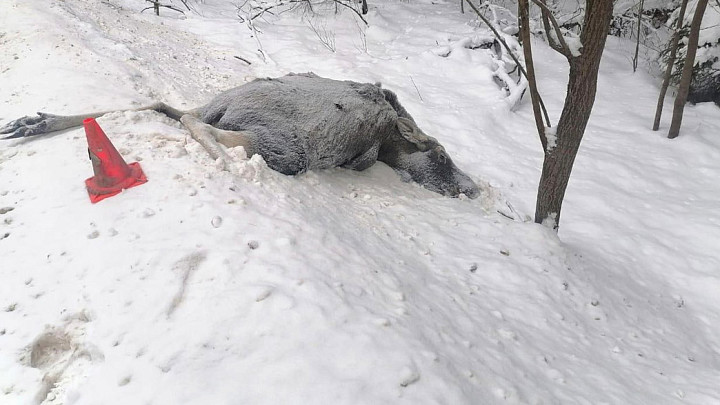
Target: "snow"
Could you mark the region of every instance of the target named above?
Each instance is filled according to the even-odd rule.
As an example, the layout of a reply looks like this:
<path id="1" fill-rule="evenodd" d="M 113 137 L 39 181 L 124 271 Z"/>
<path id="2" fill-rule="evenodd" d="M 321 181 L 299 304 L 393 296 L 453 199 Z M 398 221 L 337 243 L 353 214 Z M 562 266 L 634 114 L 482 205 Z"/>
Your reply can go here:
<path id="1" fill-rule="evenodd" d="M 717 43 L 720 39 L 720 3 L 709 1 L 702 20 L 698 41 L 700 48 L 698 49 L 695 61 L 697 65 L 710 61 L 716 61 L 720 56 L 720 48 Z M 686 26 L 690 25 L 694 16 L 697 5 L 697 0 L 688 1 L 684 19 Z M 675 24 L 679 16 L 679 7 L 673 13 L 667 22 L 668 26 Z M 680 48 L 680 57 L 684 57 L 684 48 Z M 683 42 L 687 43 L 687 37 L 683 37 Z"/>
<path id="2" fill-rule="evenodd" d="M 221 91 L 259 77 L 309 71 L 331 78 L 381 83 L 395 92 L 424 131 L 440 140 L 459 168 L 470 175 L 484 190 L 479 199 L 449 199 L 404 181 L 382 163 L 360 172 L 335 168 L 287 177 L 268 169 L 258 156 L 242 161 L 242 150 L 229 151 L 237 158 L 237 177 L 221 170 L 179 124 L 154 112 L 114 112 L 97 120 L 128 162 L 139 161 L 150 181 L 92 206 L 82 183 L 92 173 L 82 129 L 65 130 L 43 138 L 0 143 L 0 393 L 0 404 L 423 404 L 566 403 L 589 404 L 720 404 L 720 218 L 720 110 L 712 104 L 687 105 L 680 138 L 665 139 L 672 102 L 668 98 L 660 133 L 649 130 L 657 95 L 657 80 L 640 71 L 632 75 L 627 41 L 610 38 L 601 69 L 596 103 L 566 196 L 559 235 L 530 221 L 543 157 L 528 99 L 512 113 L 493 79 L 492 50 L 456 48 L 447 59 L 434 53 L 439 47 L 484 33 L 469 14 L 459 14 L 456 1 L 370 2 L 369 28 L 354 23 L 350 12 L 327 16 L 327 28 L 335 33 L 336 53 L 324 47 L 295 11 L 256 20 L 264 50 L 275 63 L 262 63 L 255 41 L 229 1 L 207 0 L 196 5 L 200 13 L 138 13 L 145 1 L 66 0 L 45 2 L 0 1 L 0 123 L 39 111 L 68 114 L 135 107 L 159 99 L 182 109 L 199 106 Z M 566 59 L 535 40 L 540 91 L 555 124 L 561 111 L 567 74 Z"/>
<path id="3" fill-rule="evenodd" d="M 713 68 L 720 70 L 720 40 L 720 3 L 709 2 L 702 21 L 699 39 L 699 45 L 710 45 L 699 49 L 696 58 L 696 64 L 714 60 Z"/>
<path id="4" fill-rule="evenodd" d="M 545 130 L 545 135 L 547 139 L 547 153 L 553 152 L 552 151 L 557 145 L 557 137 L 556 128 L 554 127 L 545 127 L 544 132 Z"/>

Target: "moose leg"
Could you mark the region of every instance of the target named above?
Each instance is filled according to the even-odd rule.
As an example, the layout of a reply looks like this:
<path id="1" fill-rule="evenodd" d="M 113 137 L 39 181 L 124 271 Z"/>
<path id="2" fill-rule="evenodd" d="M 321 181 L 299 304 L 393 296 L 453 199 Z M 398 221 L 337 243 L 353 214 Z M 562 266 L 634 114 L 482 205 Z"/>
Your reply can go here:
<path id="1" fill-rule="evenodd" d="M 103 115 L 109 112 L 102 112 L 71 116 L 62 116 L 39 112 L 34 116 L 26 116 L 12 121 L 0 128 L 0 134 L 8 134 L 10 135 L 1 139 L 10 139 L 45 134 L 70 128 L 82 125 L 83 120 L 87 118 L 95 118 Z"/>
<path id="2" fill-rule="evenodd" d="M 36 116 L 26 116 L 12 121 L 0 128 L 0 135 L 10 134 L 0 139 L 10 139 L 40 135 L 75 127 L 82 125 L 84 120 L 88 118 L 97 118 L 113 111 L 103 111 L 69 116 L 64 116 L 38 112 Z M 193 110 L 186 112 L 181 111 L 170 106 L 164 103 L 159 102 L 151 105 L 135 109 L 121 110 L 116 111 L 138 111 L 153 110 L 164 114 L 173 119 L 179 120 L 184 114 L 199 115 L 199 110 Z"/>
<path id="3" fill-rule="evenodd" d="M 132 110 L 130 111 L 143 111 L 152 110 L 163 114 L 176 121 L 180 121 L 181 117 L 188 114 L 198 118 L 200 114 L 200 109 L 196 109 L 188 111 L 179 110 L 162 102 L 157 102 L 150 105 Z"/>
<path id="4" fill-rule="evenodd" d="M 181 123 L 187 128 L 191 135 L 210 155 L 213 159 L 222 161 L 223 169 L 235 173 L 232 163 L 233 159 L 221 145 L 230 148 L 230 147 L 243 146 L 248 156 L 251 156 L 254 152 L 248 134 L 243 132 L 222 130 L 214 127 L 201 121 L 193 115 L 187 114 L 180 118 Z"/>
<path id="5" fill-rule="evenodd" d="M 350 169 L 357 171 L 362 171 L 370 167 L 377 161 L 380 145 L 378 142 L 376 145 L 374 145 L 366 151 L 354 158 L 350 161 L 342 165 L 342 167 Z"/>

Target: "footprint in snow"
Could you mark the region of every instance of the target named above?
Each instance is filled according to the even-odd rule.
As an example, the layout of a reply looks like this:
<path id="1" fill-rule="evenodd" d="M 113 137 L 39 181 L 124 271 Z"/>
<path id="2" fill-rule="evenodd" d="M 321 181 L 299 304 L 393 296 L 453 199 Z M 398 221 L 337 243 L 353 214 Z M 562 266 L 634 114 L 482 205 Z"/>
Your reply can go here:
<path id="1" fill-rule="evenodd" d="M 62 326 L 49 326 L 27 346 L 19 360 L 30 367 L 40 370 L 43 376 L 37 393 L 34 399 L 34 403 L 39 405 L 64 404 L 67 396 L 67 387 L 77 386 L 77 381 L 83 378 L 85 371 L 91 363 L 104 360 L 104 356 L 95 346 L 84 341 L 86 324 L 91 321 L 83 311 L 65 318 Z"/>

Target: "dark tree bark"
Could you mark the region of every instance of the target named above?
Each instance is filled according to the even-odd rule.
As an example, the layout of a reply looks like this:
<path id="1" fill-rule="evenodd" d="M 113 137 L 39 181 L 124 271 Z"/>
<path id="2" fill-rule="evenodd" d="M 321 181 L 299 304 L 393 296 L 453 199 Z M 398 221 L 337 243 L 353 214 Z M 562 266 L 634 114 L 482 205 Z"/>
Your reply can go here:
<path id="1" fill-rule="evenodd" d="M 530 91 L 532 106 L 537 130 L 540 137 L 543 150 L 547 150 L 547 138 L 545 132 L 545 127 L 542 120 L 541 114 L 541 110 L 539 101 L 540 97 L 538 92 L 534 67 L 534 62 L 532 56 L 531 40 L 529 26 L 529 4 L 528 0 L 518 0 L 518 16 L 520 20 L 520 37 L 522 44 L 525 60 L 528 83 Z"/>
<path id="2" fill-rule="evenodd" d="M 709 0 L 699 0 L 692 20 L 688 39 L 687 52 L 680 81 L 678 87 L 678 92 L 675 100 L 673 114 L 670 129 L 668 134 L 668 138 L 672 139 L 678 136 L 683 117 L 684 107 L 686 103 L 692 77 L 692 72 L 698 45 L 700 26 Z"/>
<path id="3" fill-rule="evenodd" d="M 683 0 L 681 4 L 678 20 L 677 19 L 675 30 L 671 38 L 669 46 L 669 53 L 667 65 L 664 75 L 663 82 L 661 87 L 656 109 L 656 112 L 652 129 L 656 132 L 659 128 L 665 96 L 671 79 L 674 64 L 682 31 L 685 13 L 688 0 Z"/>
<path id="4" fill-rule="evenodd" d="M 572 169 L 595 99 L 599 66 L 609 29 L 613 8 L 613 0 L 587 0 L 581 36 L 582 47 L 579 55 L 571 54 L 568 58 L 570 69 L 566 97 L 563 110 L 556 129 L 556 146 L 545 148 L 545 155 L 542 173 L 538 189 L 535 218 L 536 223 L 551 224 L 556 231 L 560 220 L 562 204 Z"/>
<path id="5" fill-rule="evenodd" d="M 636 46 L 634 56 L 632 60 L 633 64 L 633 72 L 636 72 L 638 64 L 639 58 L 639 51 L 641 31 L 642 16 L 644 9 L 644 0 L 641 0 L 639 6 L 637 23 L 636 42 Z"/>

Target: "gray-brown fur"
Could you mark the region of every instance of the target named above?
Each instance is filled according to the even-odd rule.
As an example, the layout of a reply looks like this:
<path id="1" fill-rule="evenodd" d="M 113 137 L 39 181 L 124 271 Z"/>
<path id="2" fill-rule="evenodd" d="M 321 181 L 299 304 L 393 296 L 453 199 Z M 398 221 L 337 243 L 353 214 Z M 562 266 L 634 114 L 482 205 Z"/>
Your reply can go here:
<path id="1" fill-rule="evenodd" d="M 201 121 L 220 129 L 245 132 L 250 139 L 255 153 L 260 154 L 271 168 L 285 174 L 295 174 L 307 171 L 341 166 L 359 170 L 365 169 L 375 162 L 380 146 L 394 132 L 397 115 L 385 100 L 382 90 L 374 85 L 324 79 L 312 74 L 291 75 L 275 79 L 260 79 L 222 93 L 201 109 Z"/>
<path id="2" fill-rule="evenodd" d="M 474 182 L 457 168 L 437 140 L 424 134 L 417 126 L 411 116 L 400 104 L 394 93 L 377 85 L 326 79 L 311 73 L 289 75 L 274 79 L 259 79 L 220 94 L 203 107 L 186 113 L 160 103 L 143 108 L 158 111 L 182 122 L 213 157 L 226 160 L 230 158 L 217 144 L 228 146 L 243 145 L 249 155 L 260 154 L 271 168 L 288 175 L 339 166 L 362 171 L 379 160 L 394 168 L 406 181 L 412 180 L 435 192 L 450 196 L 465 195 L 476 198 L 478 190 Z M 36 117 L 23 117 L 0 128 L 0 134 L 8 134 L 12 137 L 30 136 L 80 125 L 82 121 L 79 117 L 100 116 L 102 112 L 70 117 L 43 115 Z"/>

